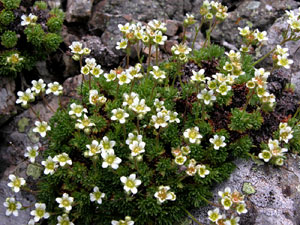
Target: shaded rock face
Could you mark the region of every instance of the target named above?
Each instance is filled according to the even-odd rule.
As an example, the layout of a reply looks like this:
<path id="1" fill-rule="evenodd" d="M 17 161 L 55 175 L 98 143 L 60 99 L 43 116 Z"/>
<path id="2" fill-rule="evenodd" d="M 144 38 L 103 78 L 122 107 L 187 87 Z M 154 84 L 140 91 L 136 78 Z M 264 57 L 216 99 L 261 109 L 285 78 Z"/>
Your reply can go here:
<path id="1" fill-rule="evenodd" d="M 255 193 L 251 194 L 244 193 L 246 196 L 245 200 L 248 209 L 248 213 L 241 216 L 240 225 L 247 225 L 296 225 L 300 224 L 299 217 L 300 204 L 296 204 L 300 202 L 300 177 L 299 160 L 298 156 L 293 155 L 288 158 L 287 168 L 282 167 L 276 168 L 266 164 L 261 166 L 259 166 L 250 161 L 240 160 L 236 161 L 237 168 L 226 182 L 216 187 L 214 191 L 214 198 L 213 202 L 217 202 L 219 198 L 218 191 L 223 191 L 227 186 L 234 190 L 242 191 L 245 184 L 249 183 L 255 189 Z M 214 208 L 209 206 L 194 212 L 194 215 L 198 218 L 201 223 L 209 224 L 207 217 L 207 211 Z"/>
<path id="2" fill-rule="evenodd" d="M 229 12 L 229 16 L 223 23 L 219 24 L 216 28 L 212 33 L 212 38 L 219 42 L 223 40 L 234 44 L 241 43 L 241 39 L 239 33 L 238 27 L 243 27 L 252 25 L 252 29 L 267 30 L 277 18 L 283 15 L 288 8 L 293 9 L 299 6 L 299 2 L 292 0 L 282 0 L 278 1 L 268 0 L 254 1 L 247 0 L 243 1 L 233 1 L 238 3 L 234 5 L 228 3 L 230 1 L 226 1 L 230 6 L 238 7 L 233 11 Z"/>
<path id="3" fill-rule="evenodd" d="M 15 82 L 12 78 L 0 77 L 0 126 L 3 124 L 15 114 L 17 113 L 17 112 L 15 104 L 16 98 L 14 91 L 15 93 Z"/>
<path id="4" fill-rule="evenodd" d="M 91 15 L 92 10 L 93 0 L 68 0 L 67 4 L 66 19 L 67 22 L 79 22 L 86 19 L 88 20 Z"/>

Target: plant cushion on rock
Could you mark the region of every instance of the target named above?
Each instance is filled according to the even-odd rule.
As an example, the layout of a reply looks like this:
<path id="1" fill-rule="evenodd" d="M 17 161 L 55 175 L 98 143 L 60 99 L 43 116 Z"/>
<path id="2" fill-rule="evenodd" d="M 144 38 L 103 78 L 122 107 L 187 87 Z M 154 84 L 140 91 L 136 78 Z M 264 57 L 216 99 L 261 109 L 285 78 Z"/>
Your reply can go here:
<path id="1" fill-rule="evenodd" d="M 60 33 L 64 18 L 64 14 L 61 10 L 56 8 L 49 10 L 46 2 L 42 1 L 37 1 L 30 7 L 26 7 L 28 3 L 18 0 L 0 0 L 0 44 L 0 75 L 7 76 L 15 76 L 24 69 L 30 70 L 34 67 L 36 62 L 45 59 L 47 55 L 57 50 L 62 40 Z M 10 60 L 17 53 L 19 60 Z M 27 12 L 23 12 L 25 8 Z"/>
<path id="2" fill-rule="evenodd" d="M 80 61 L 83 82 L 78 88 L 81 99 L 72 99 L 68 107 L 60 107 L 48 123 L 41 120 L 38 113 L 34 131 L 49 139 L 47 148 L 28 147 L 25 157 L 43 169 L 44 174 L 40 179 L 36 188 L 38 203 L 32 209 L 32 223 L 47 219 L 47 224 L 153 224 L 170 225 L 180 221 L 188 214 L 195 220 L 188 211 L 208 203 L 220 207 L 208 212 L 208 219 L 215 224 L 238 224 L 242 214 L 247 213 L 246 200 L 240 192 L 226 188 L 224 192 L 219 192 L 221 199 L 218 204 L 210 202 L 212 187 L 228 178 L 235 167 L 233 159 L 251 157 L 255 160 L 259 159 L 280 166 L 284 164 L 286 151 L 297 151 L 300 134 L 297 117 L 299 109 L 285 114 L 279 111 L 281 96 L 289 96 L 293 91 L 287 88 L 275 93 L 268 89 L 269 80 L 275 75 L 274 69 L 270 72 L 253 67 L 262 60 L 254 61 L 248 50 L 263 44 L 267 37 L 266 33 L 241 27 L 241 34 L 244 39 L 244 44 L 240 51 L 226 51 L 222 47 L 210 44 L 210 34 L 216 25 L 227 17 L 227 8 L 218 3 L 205 1 L 200 9 L 201 21 L 199 26 L 190 14 L 184 21 L 184 34 L 188 26 L 196 25 L 195 41 L 202 24 L 209 24 L 206 41 L 198 51 L 194 49 L 194 42 L 189 45 L 184 36 L 181 43 L 172 47 L 172 57 L 161 63 L 159 57 L 160 46 L 166 41 L 166 23 L 154 19 L 147 24 L 137 23 L 118 25 L 124 37 L 115 48 L 126 51 L 126 66 L 117 68 L 104 72 L 96 60 L 88 56 L 91 50 L 79 42 L 73 42 L 70 48 L 74 60 Z M 19 94 L 18 103 L 28 107 L 36 94 L 36 80 L 33 88 Z M 62 95 L 62 88 L 58 83 L 48 84 L 48 89 L 39 80 L 41 94 Z M 5 203 L 7 214 L 14 213 L 18 206 L 14 197 L 9 197 Z M 156 53 L 153 61 L 149 53 L 146 62 L 141 55 L 141 48 L 146 48 L 151 52 L 152 47 Z M 129 55 L 132 45 L 136 47 L 139 61 L 131 64 Z M 285 41 L 292 40 L 298 37 L 298 29 L 286 34 Z M 29 190 L 23 181 L 12 185 L 14 189 Z M 288 54 L 274 49 L 265 56 L 280 54 L 288 60 Z M 280 61 L 274 61 L 274 68 L 285 67 Z M 280 115 L 281 120 L 271 121 L 270 115 Z M 39 153 L 44 159 L 40 164 L 34 160 Z M 21 179 L 11 174 L 11 179 Z M 15 203 L 15 209 L 7 206 Z"/>

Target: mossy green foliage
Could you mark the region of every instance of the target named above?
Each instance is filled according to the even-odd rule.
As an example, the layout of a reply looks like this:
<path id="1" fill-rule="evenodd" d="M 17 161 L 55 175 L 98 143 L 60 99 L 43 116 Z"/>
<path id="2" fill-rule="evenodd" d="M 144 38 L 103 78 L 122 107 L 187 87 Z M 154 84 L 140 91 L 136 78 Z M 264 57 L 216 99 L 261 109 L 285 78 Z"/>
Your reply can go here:
<path id="1" fill-rule="evenodd" d="M 11 10 L 3 9 L 0 13 L 0 24 L 1 24 L 5 26 L 6 26 L 13 22 L 15 18 L 14 14 Z"/>
<path id="2" fill-rule="evenodd" d="M 237 131 L 240 132 L 244 132 L 247 130 L 251 129 L 256 130 L 260 128 L 262 124 L 263 120 L 263 119 L 260 112 L 258 110 L 253 112 L 254 113 L 249 113 L 244 110 L 239 109 L 235 108 L 236 109 L 232 109 L 231 114 L 232 112 L 231 121 L 231 122 L 229 126 L 231 130 Z"/>
<path id="3" fill-rule="evenodd" d="M 5 8 L 11 10 L 18 8 L 21 2 L 21 0 L 0 0 L 0 3 L 1 1 L 4 7 Z"/>
<path id="4" fill-rule="evenodd" d="M 73 197 L 75 202 L 69 216 L 72 221 L 77 224 L 111 224 L 111 220 L 118 220 L 130 215 L 136 225 L 163 225 L 174 224 L 186 217 L 185 209 L 189 210 L 206 204 L 206 200 L 212 196 L 211 190 L 217 184 L 227 179 L 235 168 L 233 161 L 238 158 L 249 158 L 250 151 L 255 147 L 250 132 L 261 128 L 263 120 L 259 107 L 250 112 L 239 107 L 235 107 L 233 102 L 234 90 L 229 91 L 225 96 L 215 92 L 217 98 L 215 102 L 206 105 L 194 99 L 200 87 L 191 82 L 183 82 L 181 90 L 171 84 L 176 79 L 183 66 L 172 58 L 161 64 L 160 68 L 166 71 L 168 79 L 158 82 L 144 72 L 144 77 L 131 85 L 119 85 L 115 82 L 107 82 L 103 74 L 98 78 L 93 78 L 90 85 L 87 80 L 77 90 L 82 97 L 82 100 L 74 100 L 70 102 L 82 105 L 88 110 L 88 117 L 95 126 L 85 130 L 75 128 L 77 120 L 69 115 L 70 107 L 58 110 L 56 114 L 50 120 L 51 131 L 48 132 L 49 138 L 49 148 L 43 152 L 44 158 L 66 152 L 72 160 L 72 166 L 59 167 L 53 175 L 43 176 L 39 184 L 39 190 L 38 201 L 46 203 L 48 211 L 57 214 L 62 214 L 63 210 L 59 208 L 55 199 L 65 193 Z M 104 136 L 116 142 L 114 149 L 116 156 L 122 159 L 118 169 L 106 168 L 102 167 L 103 160 L 100 154 L 92 157 L 86 156 L 87 146 L 94 140 L 101 141 Z M 155 129 L 150 118 L 157 113 L 153 102 L 155 97 L 164 101 L 165 109 L 179 113 L 180 123 L 169 123 L 165 128 Z M 123 93 L 130 93 L 131 90 L 138 94 L 140 99 L 145 99 L 146 105 L 152 109 L 142 118 L 137 119 L 137 114 L 123 106 Z M 202 60 L 218 60 L 220 72 L 226 60 L 223 48 L 213 45 L 199 51 L 195 51 L 192 60 L 201 66 Z M 138 160 L 130 155 L 131 151 L 126 143 L 129 133 L 137 130 L 146 144 L 145 151 L 142 155 L 142 159 Z M 138 188 L 138 192 L 134 195 L 125 193 L 119 177 L 128 176 L 133 173 L 143 182 Z M 154 196 L 160 185 L 168 185 L 176 195 L 176 201 L 167 201 L 160 204 Z M 204 166 L 211 172 L 206 177 L 200 177 L 198 173 L 193 176 L 187 176 L 186 169 L 191 159 Z M 200 144 L 189 143 L 183 136 L 184 130 L 198 126 L 202 137 Z M 245 73 L 238 81 L 241 85 L 253 77 L 252 58 L 243 55 L 243 66 Z M 187 145 L 191 148 L 184 165 L 180 166 L 175 163 L 173 151 Z M 129 115 L 124 125 L 111 120 L 112 109 L 123 108 Z M 107 98 L 106 104 L 93 105 L 89 103 L 89 93 L 91 89 L 96 90 Z M 90 195 L 96 185 L 105 195 L 101 205 L 90 201 Z M 216 135 L 225 137 L 225 147 L 216 148 L 209 140 Z M 228 115 L 221 127 L 213 116 L 217 108 L 223 116 Z M 50 217 L 47 224 L 57 224 L 57 217 Z M 291 141 L 293 147 L 299 147 L 300 143 Z M 300 135 L 300 131 L 295 130 L 294 135 Z M 245 99 L 242 106 L 248 104 Z"/>
<path id="5" fill-rule="evenodd" d="M 26 7 L 27 12 L 23 12 L 27 17 L 30 13 L 37 14 L 37 21 L 22 27 L 24 29 L 14 29 L 15 26 L 10 26 L 16 19 L 15 12 L 23 3 L 19 0 L 1 0 L 4 7 L 0 13 L 0 35 L 1 39 L 0 54 L 0 75 L 9 76 L 14 76 L 23 69 L 30 70 L 35 65 L 36 61 L 45 59 L 49 54 L 57 50 L 62 40 L 60 33 L 63 24 L 64 14 L 62 10 L 57 8 L 49 9 L 45 1 L 36 1 L 30 8 Z M 8 52 L 14 52 L 18 52 L 20 58 L 23 58 L 17 64 L 7 63 L 7 57 L 9 56 Z M 41 25 L 42 22 L 47 20 L 46 24 Z M 42 13 L 37 13 L 40 10 L 46 11 Z M 46 18 L 39 18 L 42 14 Z M 18 17 L 23 16 L 18 13 L 17 12 Z M 21 17 L 17 19 L 21 22 Z"/>
<path id="6" fill-rule="evenodd" d="M 38 8 L 40 10 L 46 10 L 47 8 L 47 3 L 44 1 L 36 1 L 34 4 L 34 6 Z"/>
<path id="7" fill-rule="evenodd" d="M 4 32 L 1 36 L 1 43 L 4 47 L 8 48 L 12 48 L 12 47 L 16 46 L 18 39 L 17 34 L 13 31 L 7 30 L 9 31 Z"/>

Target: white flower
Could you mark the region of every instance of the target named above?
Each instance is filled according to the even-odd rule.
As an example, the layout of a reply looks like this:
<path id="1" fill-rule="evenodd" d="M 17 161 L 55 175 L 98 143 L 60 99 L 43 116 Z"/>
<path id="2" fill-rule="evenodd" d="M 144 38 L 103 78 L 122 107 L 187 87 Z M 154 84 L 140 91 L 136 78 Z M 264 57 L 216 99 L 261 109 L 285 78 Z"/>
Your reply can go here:
<path id="1" fill-rule="evenodd" d="M 110 72 L 109 73 L 105 73 L 104 76 L 105 77 L 107 82 L 110 82 L 115 80 L 117 76 L 117 74 L 115 70 L 110 70 Z"/>
<path id="2" fill-rule="evenodd" d="M 221 216 L 218 208 L 217 208 L 213 210 L 209 210 L 208 213 L 208 219 L 213 222 L 215 222 L 220 219 L 222 219 L 222 216 Z"/>
<path id="3" fill-rule="evenodd" d="M 35 162 L 35 158 L 37 157 L 39 153 L 38 152 L 39 147 L 37 145 L 33 147 L 28 146 L 26 149 L 26 151 L 24 155 L 24 156 L 29 158 L 30 162 L 33 163 Z"/>
<path id="4" fill-rule="evenodd" d="M 23 14 L 21 17 L 22 21 L 21 22 L 21 26 L 25 26 L 30 24 L 31 23 L 31 19 L 30 16 L 27 16 Z"/>
<path id="5" fill-rule="evenodd" d="M 46 213 L 46 205 L 43 203 L 35 203 L 35 210 L 31 211 L 30 215 L 34 216 L 34 221 L 37 222 L 41 219 L 44 218 L 46 219 L 50 217 L 50 215 L 47 211 Z"/>
<path id="6" fill-rule="evenodd" d="M 51 156 L 48 156 L 47 160 L 46 161 L 42 161 L 41 164 L 45 167 L 44 174 L 52 174 L 50 175 L 54 174 L 55 170 L 58 166 L 56 162 L 55 162 Z"/>
<path id="7" fill-rule="evenodd" d="M 283 67 L 287 69 L 290 69 L 290 64 L 294 63 L 293 62 L 293 60 L 289 59 L 288 59 L 286 55 L 280 56 L 279 54 L 278 59 L 277 65 Z"/>
<path id="8" fill-rule="evenodd" d="M 119 80 L 119 85 L 122 85 L 126 83 L 126 84 L 130 83 L 133 78 L 130 74 L 123 71 L 123 72 L 117 75 L 117 76 Z"/>
<path id="9" fill-rule="evenodd" d="M 205 101 L 203 102 L 207 105 L 210 104 L 211 101 L 215 101 L 216 100 L 216 96 L 215 98 L 213 90 L 208 91 L 207 89 L 203 89 L 197 96 L 198 99 L 201 99 Z"/>
<path id="10" fill-rule="evenodd" d="M 9 197 L 11 198 L 6 198 L 5 202 L 2 204 L 7 208 L 6 211 L 6 216 L 10 216 L 12 213 L 14 216 L 18 216 L 18 210 L 21 209 L 22 206 L 21 203 L 16 201 L 14 197 Z"/>
<path id="11" fill-rule="evenodd" d="M 90 72 L 91 74 L 97 78 L 99 78 L 101 74 L 103 74 L 104 71 L 101 69 L 101 65 L 98 65 L 94 67 Z"/>
<path id="12" fill-rule="evenodd" d="M 236 210 L 239 215 L 242 214 L 246 213 L 249 211 L 246 209 L 246 205 L 243 203 L 241 204 L 239 204 L 236 208 Z"/>
<path id="13" fill-rule="evenodd" d="M 276 50 L 275 52 L 280 55 L 283 56 L 288 56 L 288 48 L 283 48 L 279 45 L 277 45 Z"/>
<path id="14" fill-rule="evenodd" d="M 82 108 L 84 107 L 82 105 L 78 105 L 75 103 L 73 103 L 70 105 L 71 109 L 69 112 L 69 115 L 74 115 L 74 113 L 77 117 L 81 117 L 83 112 L 86 113 L 88 112 L 86 108 Z"/>
<path id="15" fill-rule="evenodd" d="M 157 66 L 153 66 L 153 71 L 150 71 L 150 72 L 153 76 L 154 79 L 162 79 L 166 78 L 165 73 L 163 70 L 159 69 L 159 67 Z"/>
<path id="16" fill-rule="evenodd" d="M 187 158 L 186 156 L 180 155 L 178 156 L 176 156 L 174 161 L 176 161 L 174 162 L 178 165 L 182 165 L 186 162 Z"/>
<path id="17" fill-rule="evenodd" d="M 250 34 L 250 30 L 248 26 L 247 26 L 243 28 L 238 27 L 239 32 L 240 30 L 240 35 L 243 36 L 248 36 L 246 35 Z"/>
<path id="18" fill-rule="evenodd" d="M 135 67 L 131 66 L 126 70 L 126 73 L 129 73 L 133 78 L 137 78 L 138 79 L 143 77 L 143 75 L 140 71 L 141 67 L 141 65 L 142 64 L 138 63 L 134 66 Z"/>
<path id="19" fill-rule="evenodd" d="M 227 144 L 223 141 L 225 141 L 225 137 L 224 136 L 214 135 L 214 137 L 209 139 L 210 142 L 214 145 L 214 149 L 218 150 L 221 147 L 225 147 L 226 145 Z"/>
<path id="20" fill-rule="evenodd" d="M 44 121 L 40 122 L 41 121 L 36 121 L 35 124 L 36 127 L 33 130 L 33 132 L 39 133 L 42 136 L 40 137 L 45 137 L 48 130 L 49 131 L 51 130 L 51 128 L 48 124 L 48 123 Z"/>
<path id="21" fill-rule="evenodd" d="M 268 40 L 267 33 L 266 31 L 260 32 L 257 28 L 254 33 L 255 38 L 260 42 L 265 41 L 267 41 Z"/>
<path id="22" fill-rule="evenodd" d="M 94 58 L 86 58 L 85 61 L 86 65 L 91 69 L 94 69 L 92 68 L 96 67 L 97 63 L 96 64 L 96 59 Z"/>
<path id="23" fill-rule="evenodd" d="M 81 129 L 86 129 L 84 128 L 95 126 L 95 123 L 92 123 L 91 121 L 86 114 L 84 114 L 84 118 L 82 119 L 77 119 L 78 124 L 77 122 L 75 125 L 75 127 Z"/>
<path id="24" fill-rule="evenodd" d="M 46 94 L 48 94 L 52 93 L 57 96 L 61 94 L 62 94 L 63 87 L 57 82 L 52 82 L 54 83 L 49 83 L 48 85 L 48 89 L 46 90 Z"/>
<path id="25" fill-rule="evenodd" d="M 297 31 L 298 32 L 300 28 L 300 21 L 296 18 L 292 19 L 289 19 L 287 22 L 290 24 L 291 28 L 292 29 Z"/>
<path id="26" fill-rule="evenodd" d="M 131 145 L 134 141 L 141 142 L 142 142 L 142 135 L 139 135 L 136 133 L 137 134 L 129 133 L 126 142 L 127 145 Z"/>
<path id="27" fill-rule="evenodd" d="M 231 196 L 231 188 L 230 187 L 226 187 L 224 191 L 225 192 L 219 191 L 218 194 L 221 198 L 223 198 L 227 196 Z"/>
<path id="28" fill-rule="evenodd" d="M 119 30 L 124 33 L 128 33 L 130 29 L 130 24 L 128 23 L 124 24 L 126 25 L 118 24 L 118 26 Z"/>
<path id="29" fill-rule="evenodd" d="M 201 140 L 202 136 L 199 132 L 199 127 L 195 126 L 197 127 L 191 128 L 189 128 L 184 131 L 184 137 L 189 140 L 190 143 L 194 143 L 199 144 L 200 142 L 200 138 Z"/>
<path id="30" fill-rule="evenodd" d="M 119 42 L 117 42 L 117 44 L 116 49 L 120 50 L 121 49 L 126 49 L 127 48 L 127 44 L 128 40 L 127 39 L 123 39 Z"/>
<path id="31" fill-rule="evenodd" d="M 58 223 L 57 225 L 74 225 L 74 223 L 70 221 L 70 220 L 67 214 L 62 214 L 64 215 L 60 216 L 57 217 Z"/>
<path id="32" fill-rule="evenodd" d="M 106 136 L 104 136 L 100 143 L 100 148 L 104 151 L 108 151 L 113 150 L 114 145 L 115 147 L 116 142 L 114 141 L 110 141 L 108 137 Z"/>
<path id="33" fill-rule="evenodd" d="M 59 163 L 59 165 L 63 167 L 64 166 L 67 164 L 72 165 L 72 161 L 69 157 L 67 153 L 61 153 L 61 154 L 54 156 L 53 161 L 57 163 Z"/>
<path id="34" fill-rule="evenodd" d="M 114 150 L 111 149 L 107 151 L 103 151 L 102 150 L 101 155 L 103 159 L 102 168 L 107 168 L 109 166 L 114 169 L 118 169 L 119 165 L 122 161 L 119 157 L 116 157 L 115 153 L 114 155 Z"/>
<path id="35" fill-rule="evenodd" d="M 203 82 L 205 82 L 206 78 L 204 74 L 205 70 L 204 69 L 200 69 L 200 70 L 196 72 L 197 71 L 192 70 L 193 76 L 191 78 L 192 81 Z"/>
<path id="36" fill-rule="evenodd" d="M 136 174 L 132 174 L 128 177 L 122 176 L 120 179 L 121 181 L 124 185 L 124 190 L 127 192 L 131 192 L 132 194 L 136 194 L 137 192 L 137 188 L 140 184 L 141 186 L 141 180 L 136 179 Z"/>
<path id="37" fill-rule="evenodd" d="M 186 170 L 186 173 L 190 176 L 194 176 L 196 174 L 197 170 L 197 169 L 194 163 L 189 162 L 188 166 Z"/>
<path id="38" fill-rule="evenodd" d="M 80 70 L 81 74 L 86 75 L 88 75 L 90 73 L 90 69 L 89 66 L 86 65 L 80 68 L 82 69 Z"/>
<path id="39" fill-rule="evenodd" d="M 156 116 L 154 115 L 151 116 L 153 124 L 154 122 L 154 126 L 157 130 L 158 129 L 161 127 L 166 127 L 168 124 L 169 116 L 162 113 L 163 112 L 158 112 Z"/>
<path id="40" fill-rule="evenodd" d="M 272 156 L 271 152 L 267 150 L 263 150 L 261 153 L 260 152 L 258 156 L 261 160 L 262 158 L 265 162 L 269 162 L 272 157 Z"/>
<path id="41" fill-rule="evenodd" d="M 227 95 L 228 91 L 232 90 L 231 89 L 231 86 L 229 86 L 225 83 L 227 82 L 225 82 L 221 84 L 216 91 L 222 95 L 225 96 L 223 95 Z"/>
<path id="42" fill-rule="evenodd" d="M 137 93 L 133 92 L 129 93 L 131 94 L 124 93 L 123 96 L 124 99 L 123 106 L 129 106 L 129 107 L 133 104 L 135 99 L 137 98 L 138 100 L 139 96 Z"/>
<path id="43" fill-rule="evenodd" d="M 125 220 L 118 220 L 120 221 L 113 220 L 111 221 L 111 225 L 134 225 L 134 221 L 131 220 L 131 217 L 127 216 L 126 215 Z"/>
<path id="44" fill-rule="evenodd" d="M 225 225 L 238 225 L 240 220 L 240 217 L 234 217 L 232 214 L 231 218 L 225 221 Z"/>
<path id="45" fill-rule="evenodd" d="M 124 124 L 126 122 L 126 118 L 130 117 L 128 116 L 130 115 L 123 110 L 124 109 L 119 108 L 117 109 L 113 109 L 112 111 L 113 117 L 112 115 L 111 120 L 117 120 L 122 124 Z"/>
<path id="46" fill-rule="evenodd" d="M 285 141 L 283 142 L 288 143 L 291 138 L 292 140 L 293 136 L 293 134 L 292 136 L 293 131 L 291 127 L 287 126 L 286 128 L 282 129 L 280 129 L 279 140 L 281 141 Z"/>
<path id="47" fill-rule="evenodd" d="M 28 88 L 25 92 L 19 91 L 18 90 L 17 94 L 19 98 L 16 100 L 16 104 L 20 104 L 20 102 L 23 107 L 27 106 L 28 102 L 33 101 L 35 97 L 34 98 L 34 94 L 30 91 L 32 90 Z"/>
<path id="48" fill-rule="evenodd" d="M 84 53 L 82 46 L 82 43 L 78 42 L 72 42 L 71 46 L 68 47 L 70 48 L 72 53 L 81 55 L 82 54 Z"/>
<path id="49" fill-rule="evenodd" d="M 145 152 L 145 144 L 146 146 L 145 142 L 143 142 L 133 141 L 133 143 L 129 145 L 129 147 L 131 151 L 131 156 L 136 156 L 140 154 Z"/>
<path id="50" fill-rule="evenodd" d="M 196 167 L 198 174 L 201 178 L 206 178 L 204 177 L 210 173 L 210 172 L 211 171 L 207 170 L 205 165 L 197 165 Z"/>
<path id="51" fill-rule="evenodd" d="M 73 197 L 69 197 L 69 194 L 65 193 L 64 193 L 62 197 L 63 198 L 56 198 L 56 202 L 59 203 L 59 208 L 65 208 L 66 212 L 69 212 L 72 208 L 72 204 L 74 200 L 74 198 Z"/>
<path id="52" fill-rule="evenodd" d="M 230 198 L 226 196 L 223 198 L 222 197 L 221 203 L 223 206 L 225 210 L 231 209 L 229 208 L 231 207 L 233 203 L 231 199 L 232 198 Z"/>
<path id="53" fill-rule="evenodd" d="M 90 193 L 90 199 L 92 202 L 97 201 L 98 204 L 102 204 L 102 198 L 106 197 L 105 196 L 105 193 L 100 192 L 98 187 L 96 185 L 93 189 L 93 193 Z"/>
<path id="54" fill-rule="evenodd" d="M 13 53 L 15 54 L 12 54 L 6 58 L 7 63 L 12 64 L 17 64 L 24 60 L 24 58 L 19 56 L 19 54 L 17 53 Z"/>
<path id="55" fill-rule="evenodd" d="M 176 194 L 175 196 L 174 192 L 170 192 L 170 187 L 168 186 L 159 186 L 158 190 L 154 195 L 155 199 L 156 197 L 160 203 L 162 203 L 167 200 L 175 201 L 176 199 Z"/>
<path id="56" fill-rule="evenodd" d="M 228 62 L 227 61 L 223 67 L 223 69 L 229 72 L 233 70 L 234 68 L 232 63 Z"/>
<path id="57" fill-rule="evenodd" d="M 97 90 L 90 90 L 89 93 L 89 100 L 90 104 L 95 105 L 99 103 L 103 104 L 105 103 L 107 99 L 103 95 L 101 96 L 99 95 Z"/>
<path id="58" fill-rule="evenodd" d="M 135 98 L 133 103 L 130 108 L 134 111 L 140 115 L 144 115 L 151 110 L 150 107 L 148 107 L 145 103 L 145 99 L 138 100 L 140 99 L 136 98 Z"/>
<path id="59" fill-rule="evenodd" d="M 185 44 L 184 44 L 180 43 L 182 44 L 177 45 L 179 44 L 174 44 L 176 45 L 172 46 L 171 51 L 174 52 L 175 55 L 179 55 L 183 54 L 184 55 L 188 55 L 189 53 L 192 49 L 190 48 Z"/>
<path id="60" fill-rule="evenodd" d="M 101 148 L 97 140 L 93 140 L 91 144 L 92 145 L 87 145 L 85 146 L 89 149 L 88 153 L 88 156 L 93 156 L 101 152 Z"/>
<path id="61" fill-rule="evenodd" d="M 33 80 L 32 81 L 33 88 L 32 86 L 31 90 L 37 94 L 41 93 L 39 92 L 44 92 L 46 85 L 42 79 L 37 80 L 39 81 Z"/>
<path id="62" fill-rule="evenodd" d="M 176 112 L 169 111 L 168 114 L 169 118 L 169 122 L 171 123 L 176 122 L 176 123 L 180 123 L 180 119 L 178 117 L 177 119 L 178 113 Z"/>
<path id="63" fill-rule="evenodd" d="M 156 31 L 155 34 L 153 41 L 157 44 L 160 45 L 164 45 L 165 41 L 167 40 L 167 36 L 163 36 L 161 31 Z"/>

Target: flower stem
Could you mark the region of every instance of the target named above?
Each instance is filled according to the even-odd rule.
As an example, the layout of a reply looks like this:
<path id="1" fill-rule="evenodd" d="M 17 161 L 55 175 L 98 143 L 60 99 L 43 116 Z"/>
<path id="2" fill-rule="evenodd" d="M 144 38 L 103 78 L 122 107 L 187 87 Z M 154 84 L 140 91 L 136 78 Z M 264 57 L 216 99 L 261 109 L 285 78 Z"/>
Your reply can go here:
<path id="1" fill-rule="evenodd" d="M 54 113 L 55 113 L 54 109 L 50 106 L 48 102 L 42 92 L 40 94 L 44 102 L 49 109 Z"/>
<path id="2" fill-rule="evenodd" d="M 243 108 L 243 110 L 247 111 L 246 110 L 248 105 L 249 105 L 250 101 L 253 96 L 255 92 L 255 88 L 254 87 L 251 91 L 251 92 L 247 97 L 246 103 L 245 104 Z"/>
<path id="3" fill-rule="evenodd" d="M 183 39 L 182 43 L 184 44 L 186 40 L 186 31 L 187 27 L 185 25 L 183 28 Z"/>
<path id="4" fill-rule="evenodd" d="M 40 122 L 42 122 L 42 121 L 39 115 L 33 108 L 30 104 L 29 107 L 31 111 L 32 111 Z"/>
<path id="5" fill-rule="evenodd" d="M 124 144 L 126 141 L 126 130 L 124 122 L 122 125 L 123 129 L 123 134 L 124 132 L 123 136 L 124 134 Z"/>
<path id="6" fill-rule="evenodd" d="M 158 65 L 158 61 L 159 51 L 159 47 L 157 43 L 156 46 L 156 65 Z"/>
<path id="7" fill-rule="evenodd" d="M 192 52 L 193 52 L 196 39 L 197 39 L 198 34 L 201 29 L 202 26 L 204 22 L 204 19 L 202 19 L 200 24 L 198 28 L 196 28 L 196 32 L 192 43 Z"/>
<path id="8" fill-rule="evenodd" d="M 151 55 L 151 51 L 152 45 L 150 42 L 149 46 L 148 59 L 147 57 L 148 62 L 147 67 L 147 78 L 149 75 L 150 69 Z"/>
<path id="9" fill-rule="evenodd" d="M 182 208 L 194 222 L 200 225 L 204 225 L 198 221 L 189 211 L 184 208 Z"/>
<path id="10" fill-rule="evenodd" d="M 252 67 L 259 63 L 266 58 L 276 50 L 277 46 L 275 47 L 271 50 L 265 55 L 259 59 L 251 65 Z M 279 45 L 283 45 L 284 44 L 290 40 L 291 40 L 291 37 L 288 38 L 283 40 Z"/>
<path id="11" fill-rule="evenodd" d="M 154 94 L 154 90 L 157 84 L 157 80 L 155 80 L 155 82 L 152 88 L 151 97 L 150 98 L 150 102 L 152 102 L 153 94 Z"/>
<path id="12" fill-rule="evenodd" d="M 139 46 L 140 42 L 138 39 L 137 44 L 137 54 L 138 60 L 140 63 L 140 44 Z"/>
<path id="13" fill-rule="evenodd" d="M 129 67 L 130 53 L 130 43 L 129 43 L 126 50 L 126 69 L 130 68 Z"/>

